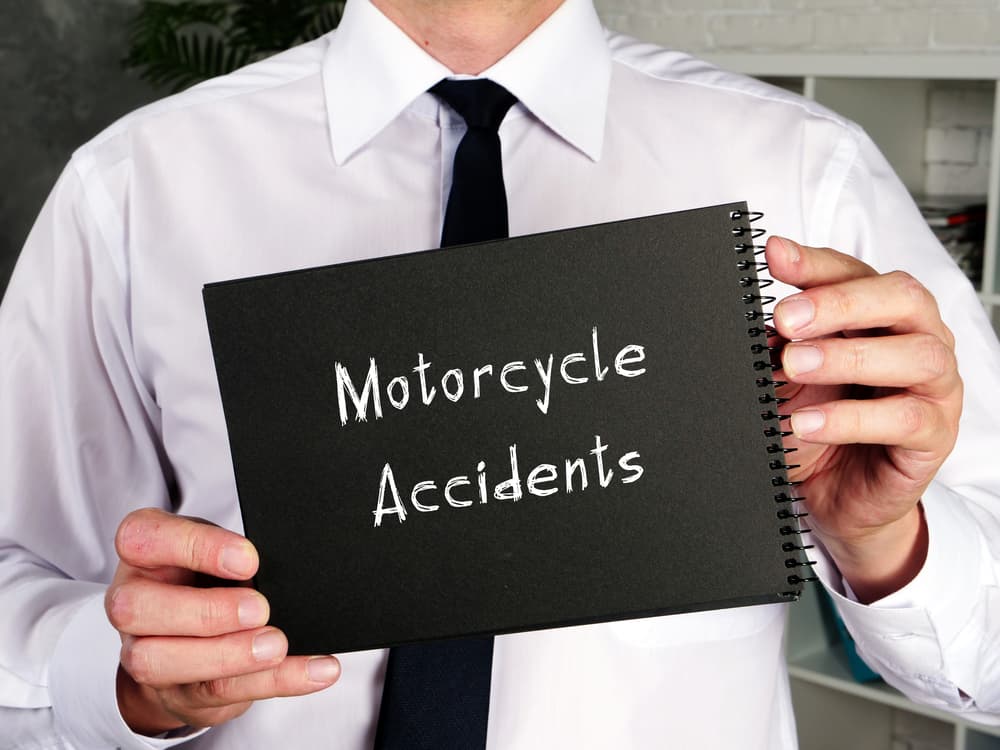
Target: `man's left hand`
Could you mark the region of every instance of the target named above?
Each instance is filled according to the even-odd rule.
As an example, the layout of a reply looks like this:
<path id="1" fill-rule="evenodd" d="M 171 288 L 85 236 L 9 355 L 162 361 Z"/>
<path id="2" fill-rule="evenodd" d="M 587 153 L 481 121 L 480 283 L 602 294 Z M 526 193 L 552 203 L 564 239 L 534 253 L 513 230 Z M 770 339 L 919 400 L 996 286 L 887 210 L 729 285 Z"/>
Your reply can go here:
<path id="1" fill-rule="evenodd" d="M 804 483 L 799 489 L 810 516 L 808 524 L 820 538 L 861 602 L 871 602 L 901 588 L 919 572 L 927 553 L 927 530 L 918 500 L 955 444 L 962 404 L 962 382 L 956 366 L 953 335 L 941 319 L 936 302 L 928 290 L 908 274 L 899 271 L 881 274 L 857 259 L 827 248 L 811 248 L 774 236 L 767 243 L 766 256 L 773 278 L 804 290 L 777 304 L 773 323 L 778 332 L 769 345 L 780 346 L 782 367 L 773 378 L 789 383 L 778 388 L 778 396 L 790 399 L 780 410 L 791 415 L 791 435 L 784 446 L 798 451 L 787 454 L 790 479 Z"/>

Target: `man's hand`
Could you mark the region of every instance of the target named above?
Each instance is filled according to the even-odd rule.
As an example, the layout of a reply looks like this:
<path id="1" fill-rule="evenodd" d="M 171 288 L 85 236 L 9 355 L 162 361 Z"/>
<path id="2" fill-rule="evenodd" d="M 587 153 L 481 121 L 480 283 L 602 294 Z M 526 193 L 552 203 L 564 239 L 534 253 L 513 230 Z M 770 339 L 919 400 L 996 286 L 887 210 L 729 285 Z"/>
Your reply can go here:
<path id="1" fill-rule="evenodd" d="M 123 637 L 118 683 L 118 702 L 124 720 L 135 732 L 152 735 L 184 726 L 203 727 L 223 723 L 245 712 L 254 700 L 311 693 L 330 686 L 340 676 L 340 663 L 333 657 L 286 657 L 287 641 L 279 629 L 266 627 L 270 612 L 266 599 L 251 588 L 231 583 L 248 580 L 256 573 L 259 558 L 252 544 L 241 536 L 199 520 L 174 515 L 150 508 L 130 513 L 119 526 L 115 541 L 120 563 L 104 602 L 109 620 Z"/>
<path id="2" fill-rule="evenodd" d="M 791 415 L 792 435 L 784 444 L 799 450 L 788 455 L 790 479 L 803 482 L 800 493 L 810 514 L 809 526 L 817 533 L 861 602 L 871 602 L 902 587 L 918 573 L 926 557 L 927 530 L 918 501 L 956 441 L 962 402 L 962 386 L 954 354 L 954 338 L 941 319 L 934 298 L 920 283 L 901 271 L 881 275 L 862 262 L 833 250 L 807 247 L 774 236 L 767 242 L 766 257 L 774 278 L 805 290 L 778 303 L 773 321 L 779 335 L 768 341 L 773 346 L 784 344 L 781 354 L 782 369 L 774 377 L 789 384 L 778 389 L 778 396 L 790 399 L 780 410 Z"/>

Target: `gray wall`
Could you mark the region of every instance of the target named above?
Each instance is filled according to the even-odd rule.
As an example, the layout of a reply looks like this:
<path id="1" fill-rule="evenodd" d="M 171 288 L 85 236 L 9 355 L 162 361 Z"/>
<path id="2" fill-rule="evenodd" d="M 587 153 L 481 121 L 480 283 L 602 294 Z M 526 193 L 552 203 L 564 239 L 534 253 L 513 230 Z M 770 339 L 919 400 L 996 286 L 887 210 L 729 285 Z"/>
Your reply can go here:
<path id="1" fill-rule="evenodd" d="M 156 95 L 119 65 L 125 49 L 126 25 L 137 4 L 137 0 L 0 0 L 0 170 L 6 190 L 0 193 L 0 291 L 4 286 L 17 254 L 41 206 L 72 151 L 120 115 L 152 99 Z"/>

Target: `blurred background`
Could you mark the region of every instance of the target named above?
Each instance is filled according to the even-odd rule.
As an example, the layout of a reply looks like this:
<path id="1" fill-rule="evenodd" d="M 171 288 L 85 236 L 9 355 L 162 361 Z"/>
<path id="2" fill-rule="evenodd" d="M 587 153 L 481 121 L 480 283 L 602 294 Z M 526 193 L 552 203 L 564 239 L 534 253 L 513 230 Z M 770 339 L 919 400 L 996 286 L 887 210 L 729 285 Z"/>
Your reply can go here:
<path id="1" fill-rule="evenodd" d="M 0 5 L 0 161 L 0 173 L 8 178 L 8 189 L 0 193 L 0 289 L 4 288 L 17 254 L 47 194 L 74 149 L 119 116 L 156 97 L 156 92 L 136 76 L 126 73 L 120 64 L 127 46 L 127 21 L 136 11 L 139 0 L 1 0 Z"/>
<path id="2" fill-rule="evenodd" d="M 0 290 L 4 287 L 16 255 L 45 196 L 73 149 L 124 113 L 170 91 L 170 87 L 156 89 L 121 64 L 128 51 L 129 25 L 144 4 L 141 0 L 1 0 L 0 7 L 0 171 L 10 178 L 10 188 L 0 195 Z M 983 55 L 984 64 L 995 64 L 1000 51 L 1000 0 L 598 0 L 599 11 L 609 26 L 638 37 L 699 53 L 730 54 L 857 54 L 947 56 L 957 53 Z M 989 147 L 976 132 L 971 143 L 967 132 L 964 145 L 976 153 L 932 176 L 932 192 L 986 193 Z M 987 111 L 983 117 L 971 112 L 970 128 L 984 118 L 990 121 L 980 129 L 988 134 L 992 127 L 992 90 L 984 85 L 978 103 L 966 101 L 963 106 Z M 281 8 L 281 1 L 256 4 Z M 964 184 L 972 179 L 976 190 Z"/>
<path id="3" fill-rule="evenodd" d="M 823 103 L 859 121 L 874 138 L 916 198 L 929 224 L 967 273 L 1000 331 L 1000 144 L 995 134 L 1000 128 L 1000 0 L 596 0 L 607 25 L 640 38 L 700 54 L 723 66 L 758 76 Z M 17 254 L 49 190 L 74 149 L 126 112 L 194 81 L 225 62 L 237 64 L 317 34 L 337 23 L 338 0 L 0 0 L 0 171 L 9 181 L 0 196 L 0 291 L 5 285 Z M 978 726 L 908 702 L 858 662 L 848 636 L 818 589 L 792 610 L 788 646 L 789 667 L 803 750 L 1000 750 L 1000 729 Z"/>

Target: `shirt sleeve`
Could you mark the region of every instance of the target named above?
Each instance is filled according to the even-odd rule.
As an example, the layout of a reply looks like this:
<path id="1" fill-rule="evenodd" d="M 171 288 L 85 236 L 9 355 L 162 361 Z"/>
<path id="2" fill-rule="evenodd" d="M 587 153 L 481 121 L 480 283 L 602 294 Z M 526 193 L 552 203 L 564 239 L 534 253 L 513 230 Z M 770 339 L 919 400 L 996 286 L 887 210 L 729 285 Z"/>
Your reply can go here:
<path id="1" fill-rule="evenodd" d="M 860 131 L 853 131 L 856 152 L 829 221 L 829 245 L 856 255 L 882 272 L 901 268 L 916 277 L 935 295 L 944 321 L 955 335 L 959 370 L 964 382 L 964 404 L 957 444 L 921 500 L 929 531 L 929 553 L 920 574 L 904 588 L 868 606 L 856 602 L 829 558 L 820 548 L 817 572 L 832 596 L 863 657 L 883 678 L 913 699 L 987 723 L 1000 723 L 1000 459 L 1000 346 L 972 286 L 937 241 L 908 194 L 874 144 Z"/>
<path id="2" fill-rule="evenodd" d="M 160 447 L 158 413 L 154 400 L 138 376 L 129 336 L 127 269 L 122 221 L 112 208 L 115 204 L 88 160 L 76 158 L 61 177 L 29 235 L 0 309 L 0 516 L 0 705 L 16 709 L 53 708 L 56 729 L 69 745 L 79 747 L 155 748 L 182 742 L 153 740 L 132 734 L 119 715 L 114 687 L 121 641 L 103 615 L 103 595 L 117 564 L 112 541 L 118 524 L 127 511 L 143 506 L 171 507 L 170 469 Z"/>

